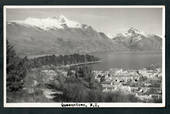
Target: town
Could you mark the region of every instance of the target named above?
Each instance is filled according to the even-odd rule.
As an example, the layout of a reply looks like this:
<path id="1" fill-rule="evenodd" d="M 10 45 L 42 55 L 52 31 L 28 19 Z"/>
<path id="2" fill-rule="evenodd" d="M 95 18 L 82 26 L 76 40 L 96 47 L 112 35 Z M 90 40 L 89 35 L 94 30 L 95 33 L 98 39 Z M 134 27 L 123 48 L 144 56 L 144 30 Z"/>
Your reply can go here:
<path id="1" fill-rule="evenodd" d="M 161 87 L 162 73 L 160 68 L 153 69 L 148 70 L 145 68 L 138 70 L 131 70 L 115 69 L 111 69 L 108 71 L 94 71 L 95 77 L 95 79 L 99 81 L 101 84 L 103 88 L 103 92 L 121 92 L 125 94 L 133 94 L 141 100 L 141 101 L 150 102 L 154 100 L 160 100 L 162 96 L 161 97 L 162 92 Z"/>

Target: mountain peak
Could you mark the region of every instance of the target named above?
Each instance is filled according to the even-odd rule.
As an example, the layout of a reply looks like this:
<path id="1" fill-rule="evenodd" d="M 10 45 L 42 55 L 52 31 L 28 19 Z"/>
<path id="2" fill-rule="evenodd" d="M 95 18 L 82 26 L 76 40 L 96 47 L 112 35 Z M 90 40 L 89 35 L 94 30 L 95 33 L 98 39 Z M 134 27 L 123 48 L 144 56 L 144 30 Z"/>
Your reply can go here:
<path id="1" fill-rule="evenodd" d="M 133 27 L 130 27 L 127 31 L 123 33 L 119 33 L 114 37 L 113 38 L 113 39 L 118 38 L 118 39 L 121 38 L 121 40 L 126 39 L 124 40 L 129 40 L 130 38 L 131 42 L 133 38 L 133 41 L 136 41 L 134 42 L 139 41 L 145 37 L 146 39 L 148 35 L 141 31 Z"/>
<path id="2" fill-rule="evenodd" d="M 78 22 L 67 19 L 64 15 L 60 15 L 59 17 L 55 16 L 53 17 L 41 18 L 37 18 L 29 17 L 24 20 L 20 20 L 10 21 L 12 22 L 19 23 L 17 24 L 27 25 L 40 28 L 44 30 L 54 29 L 58 28 L 56 29 L 64 29 L 64 28 L 63 24 L 70 28 L 81 28 L 82 26 L 82 24 L 78 23 Z"/>
<path id="3" fill-rule="evenodd" d="M 133 27 L 131 27 L 128 29 L 128 33 L 136 33 L 141 32 L 139 30 Z"/>
<path id="4" fill-rule="evenodd" d="M 144 32 L 137 29 L 133 27 L 130 27 L 127 32 L 128 33 L 124 33 L 126 34 L 130 35 L 128 34 L 133 35 L 139 34 L 145 36 L 147 35 L 144 33 Z"/>
<path id="5" fill-rule="evenodd" d="M 63 23 L 64 23 L 69 20 L 63 15 L 60 15 L 58 20 Z"/>

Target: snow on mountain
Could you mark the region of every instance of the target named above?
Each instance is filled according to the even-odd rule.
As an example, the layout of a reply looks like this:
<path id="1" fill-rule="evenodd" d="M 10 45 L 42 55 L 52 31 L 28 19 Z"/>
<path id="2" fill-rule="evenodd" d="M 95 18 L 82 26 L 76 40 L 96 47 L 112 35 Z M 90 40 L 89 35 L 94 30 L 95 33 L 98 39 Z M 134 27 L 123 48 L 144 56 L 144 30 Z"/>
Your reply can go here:
<path id="1" fill-rule="evenodd" d="M 115 36 L 115 35 L 108 33 L 105 35 L 110 39 L 114 38 Z"/>
<path id="2" fill-rule="evenodd" d="M 129 38 L 133 38 L 133 40 L 138 41 L 142 39 L 142 37 L 146 37 L 148 35 L 142 31 L 139 30 L 133 27 L 130 28 L 126 31 L 128 32 L 118 34 L 120 38 L 120 34 L 122 37 Z"/>
<path id="3" fill-rule="evenodd" d="M 37 27 L 44 30 L 57 29 L 64 29 L 65 25 L 66 26 L 70 28 L 81 28 L 82 26 L 81 24 L 75 21 L 70 20 L 65 17 L 64 15 L 60 15 L 59 17 L 55 17 L 41 18 L 43 19 L 39 18 L 35 18 L 29 17 L 24 20 L 18 20 L 10 21 L 9 24 L 14 22 L 18 24 L 25 25 L 29 25 L 35 27 Z"/>
<path id="4" fill-rule="evenodd" d="M 69 27 L 74 28 L 81 28 L 83 26 L 79 23 L 68 19 L 63 15 L 60 15 L 59 20 L 58 18 L 59 23 L 64 24 L 65 24 Z"/>
<path id="5" fill-rule="evenodd" d="M 140 50 L 155 49 L 161 49 L 161 37 L 160 37 L 156 35 L 147 34 L 135 28 L 131 27 L 131 28 L 126 31 L 128 32 L 122 33 L 117 34 L 114 38 L 111 39 L 115 42 L 117 42 L 124 45 L 128 48 L 131 49 L 136 49 L 134 50 L 138 49 Z"/>
<path id="6" fill-rule="evenodd" d="M 125 32 L 116 34 L 114 37 L 111 38 L 114 39 L 120 38 L 121 40 L 128 39 L 132 39 L 137 42 L 138 41 L 142 40 L 143 37 L 147 37 L 149 35 L 144 32 L 137 29 L 133 27 L 132 27 L 130 28 Z"/>
<path id="7" fill-rule="evenodd" d="M 138 34 L 145 36 L 146 36 L 146 33 L 137 29 L 133 27 L 132 26 L 129 30 L 128 28 L 128 33 L 127 31 L 126 35 L 131 35 L 129 36 L 136 34 L 140 35 Z"/>

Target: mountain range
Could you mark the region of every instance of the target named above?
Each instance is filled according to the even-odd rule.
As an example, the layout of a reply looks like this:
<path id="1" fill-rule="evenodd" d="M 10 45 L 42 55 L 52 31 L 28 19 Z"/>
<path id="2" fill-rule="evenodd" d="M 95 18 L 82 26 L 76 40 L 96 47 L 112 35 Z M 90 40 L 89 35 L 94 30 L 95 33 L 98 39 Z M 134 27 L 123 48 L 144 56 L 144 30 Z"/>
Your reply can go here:
<path id="1" fill-rule="evenodd" d="M 79 23 L 66 18 L 66 17 L 62 15 L 58 17 L 52 17 L 41 19 L 29 17 L 24 20 L 18 20 L 8 21 L 6 28 L 7 35 L 7 40 L 12 44 L 13 44 L 16 51 L 19 55 L 24 56 L 36 55 L 53 54 L 64 54 L 81 53 L 85 53 L 105 51 L 110 51 L 135 50 L 139 51 L 148 50 L 157 50 L 161 49 L 162 45 L 162 40 L 159 36 L 152 34 L 146 34 L 132 27 L 125 33 L 117 34 L 114 38 L 110 39 L 105 33 L 96 31 L 92 26 L 84 24 Z"/>

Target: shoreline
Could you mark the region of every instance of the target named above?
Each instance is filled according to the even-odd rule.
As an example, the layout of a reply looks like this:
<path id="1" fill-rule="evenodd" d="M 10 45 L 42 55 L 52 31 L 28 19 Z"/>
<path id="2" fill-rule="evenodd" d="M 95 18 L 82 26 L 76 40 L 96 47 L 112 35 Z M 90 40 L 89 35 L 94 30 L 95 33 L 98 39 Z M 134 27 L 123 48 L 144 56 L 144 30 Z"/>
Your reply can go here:
<path id="1" fill-rule="evenodd" d="M 73 64 L 67 65 L 62 65 L 55 68 L 65 68 L 74 66 L 87 65 L 92 64 L 101 63 L 103 61 L 100 60 L 98 61 L 86 62 Z"/>

